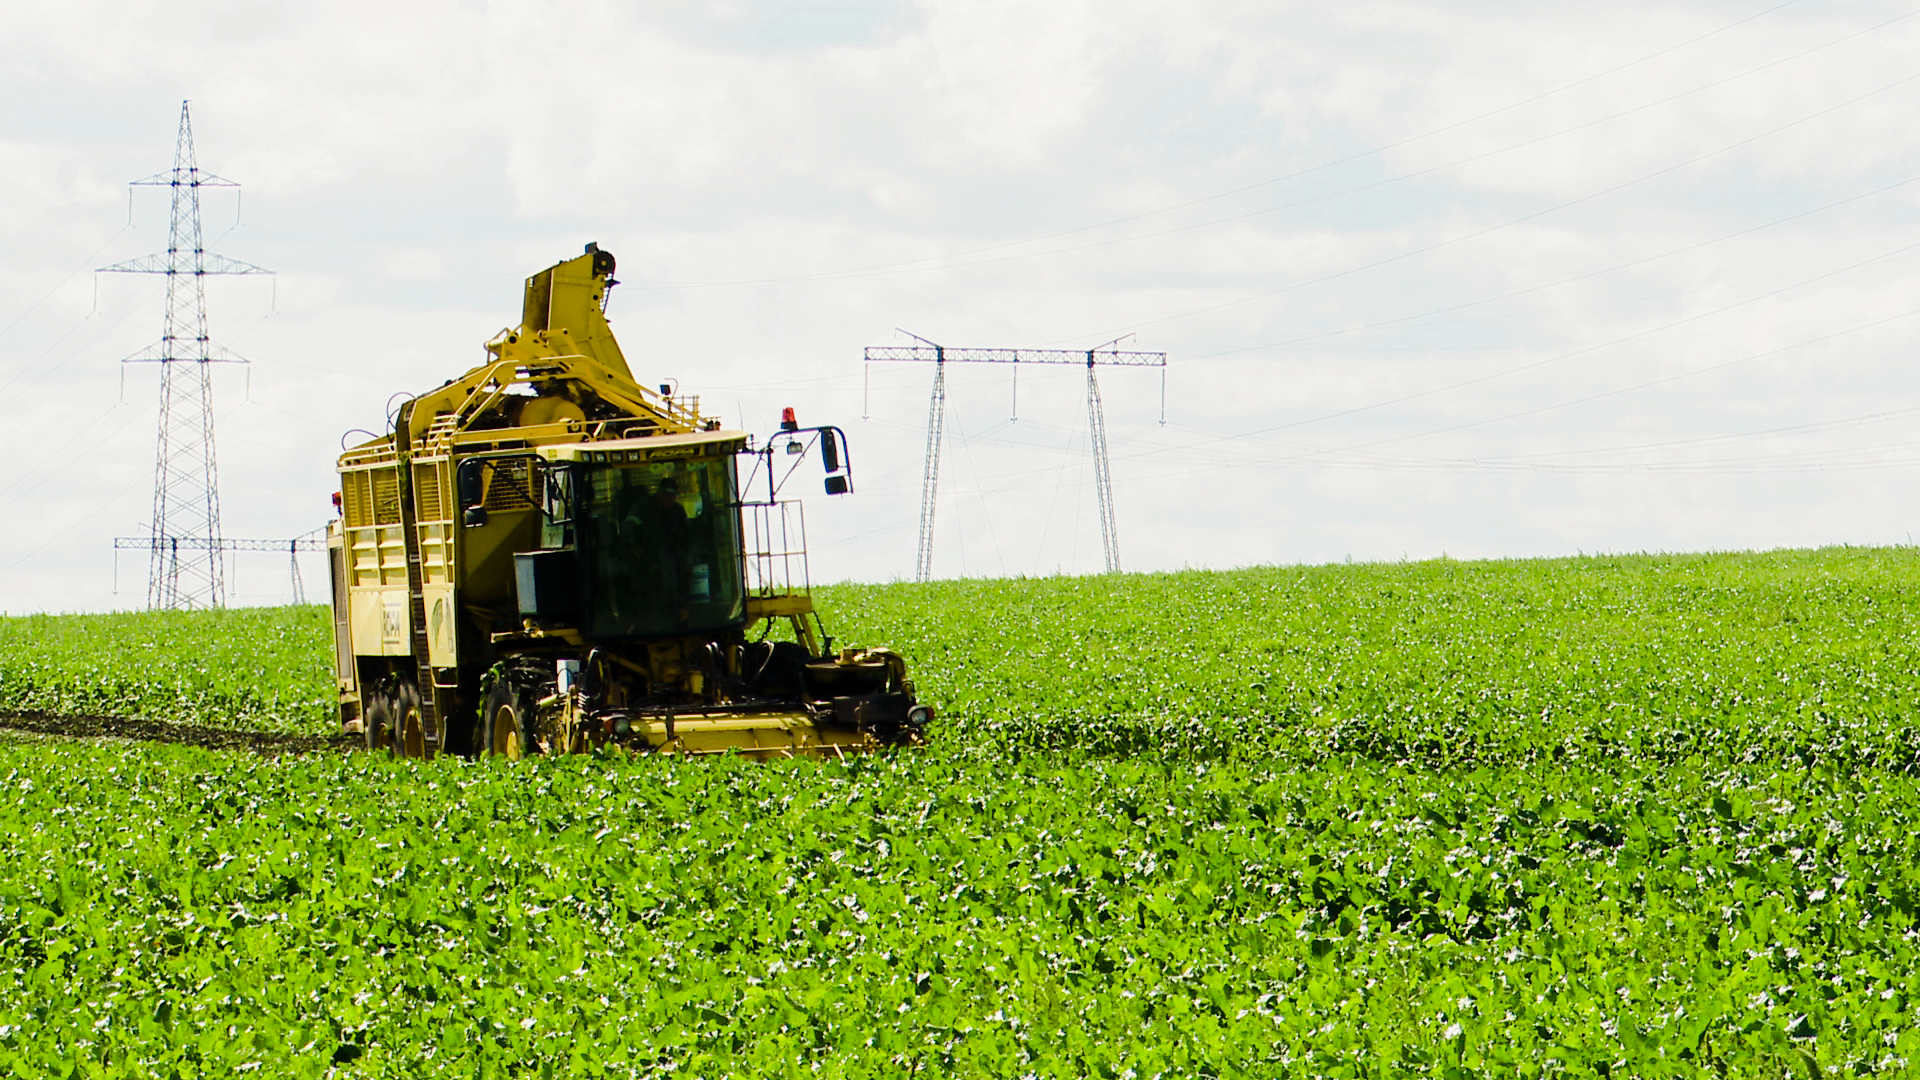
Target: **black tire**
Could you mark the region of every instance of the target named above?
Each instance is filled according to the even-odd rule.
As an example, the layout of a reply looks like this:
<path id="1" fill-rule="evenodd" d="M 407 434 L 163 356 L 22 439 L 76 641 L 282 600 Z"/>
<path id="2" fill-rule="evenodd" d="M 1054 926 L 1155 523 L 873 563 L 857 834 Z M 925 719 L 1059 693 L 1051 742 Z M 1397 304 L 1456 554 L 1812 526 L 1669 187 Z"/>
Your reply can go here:
<path id="1" fill-rule="evenodd" d="M 496 679 L 489 688 L 475 727 L 479 753 L 514 760 L 538 752 L 537 744 L 532 739 L 534 732 L 532 707 L 533 695 L 506 679 Z"/>
<path id="2" fill-rule="evenodd" d="M 404 678 L 397 683 L 394 696 L 393 731 L 395 752 L 400 756 L 424 760 L 432 757 L 438 745 L 437 733 L 428 731 L 421 703 L 421 693 L 413 680 Z"/>
<path id="3" fill-rule="evenodd" d="M 368 691 L 363 698 L 363 732 L 368 750 L 372 752 L 394 752 L 394 703 L 383 689 L 375 688 Z"/>

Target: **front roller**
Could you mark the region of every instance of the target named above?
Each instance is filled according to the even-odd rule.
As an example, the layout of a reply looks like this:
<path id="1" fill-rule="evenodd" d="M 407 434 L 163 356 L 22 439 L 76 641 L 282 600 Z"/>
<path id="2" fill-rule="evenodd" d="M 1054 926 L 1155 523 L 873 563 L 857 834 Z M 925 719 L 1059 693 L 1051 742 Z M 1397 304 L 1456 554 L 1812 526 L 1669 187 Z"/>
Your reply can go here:
<path id="1" fill-rule="evenodd" d="M 612 717 L 600 745 L 619 745 L 646 752 L 703 755 L 732 752 L 751 757 L 771 758 L 862 754 L 924 743 L 923 728 L 932 718 L 931 709 L 919 706 L 923 711 L 916 722 L 905 721 L 883 728 L 841 724 L 834 716 L 822 716 L 807 710 L 743 714 L 708 711 L 639 717 Z"/>

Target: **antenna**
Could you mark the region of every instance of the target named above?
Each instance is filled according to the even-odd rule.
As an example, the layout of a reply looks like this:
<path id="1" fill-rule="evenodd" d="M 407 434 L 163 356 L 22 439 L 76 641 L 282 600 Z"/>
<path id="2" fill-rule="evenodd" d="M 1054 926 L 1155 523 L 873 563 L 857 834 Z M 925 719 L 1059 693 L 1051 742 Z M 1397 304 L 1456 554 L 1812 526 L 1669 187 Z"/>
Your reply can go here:
<path id="1" fill-rule="evenodd" d="M 266 269 L 203 251 L 200 187 L 239 187 L 236 183 L 197 169 L 188 103 L 183 100 L 173 169 L 130 184 L 137 186 L 171 187 L 171 217 L 167 251 L 101 268 L 99 272 L 165 274 L 168 281 L 162 340 L 122 363 L 158 363 L 162 369 L 152 517 L 149 537 L 116 539 L 114 547 L 142 547 L 150 552 L 148 607 L 155 609 L 216 608 L 224 605 L 225 591 L 210 364 L 245 361 L 212 344 L 209 338 L 204 279 L 208 275 L 271 274 Z"/>
<path id="2" fill-rule="evenodd" d="M 1114 348 L 1131 334 L 1088 350 L 981 348 L 946 348 L 910 332 L 898 330 L 922 344 L 917 346 L 876 346 L 865 349 L 865 362 L 934 362 L 935 371 L 929 414 L 916 581 L 930 581 L 936 496 L 946 397 L 945 370 L 946 362 L 1084 364 L 1086 369 L 1088 418 L 1106 572 L 1119 572 L 1120 566 L 1109 453 L 1102 403 L 1095 371 L 1096 364 L 1162 368 L 1163 417 L 1165 352 L 1120 351 Z M 1016 392 L 1018 369 L 1014 369 Z"/>

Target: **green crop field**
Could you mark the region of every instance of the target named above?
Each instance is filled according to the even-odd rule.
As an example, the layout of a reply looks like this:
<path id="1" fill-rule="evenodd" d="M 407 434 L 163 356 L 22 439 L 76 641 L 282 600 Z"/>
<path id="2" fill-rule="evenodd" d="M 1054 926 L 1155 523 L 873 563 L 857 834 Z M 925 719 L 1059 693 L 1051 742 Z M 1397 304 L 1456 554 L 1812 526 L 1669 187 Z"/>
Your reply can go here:
<path id="1" fill-rule="evenodd" d="M 337 753 L 271 757 L 170 746 L 8 739 L 0 755 L 0 1066 L 22 1076 L 1635 1076 L 1905 1076 L 1920 1068 L 1920 554 L 1904 548 L 1759 554 L 1256 569 L 1235 571 L 821 589 L 834 632 L 902 649 L 944 722 L 922 752 L 842 763 L 595 758 L 419 764 Z M 327 728 L 324 615 L 285 610 L 198 616 L 29 617 L 0 621 L 0 707 L 107 711 L 311 732 Z"/>
<path id="2" fill-rule="evenodd" d="M 197 612 L 150 612 L 101 615 L 56 615 L 0 616 L 0 708 L 86 715 L 134 716 L 268 731 L 314 733 L 338 729 L 333 710 L 333 686 L 327 670 L 331 623 L 324 607 L 286 607 Z"/>

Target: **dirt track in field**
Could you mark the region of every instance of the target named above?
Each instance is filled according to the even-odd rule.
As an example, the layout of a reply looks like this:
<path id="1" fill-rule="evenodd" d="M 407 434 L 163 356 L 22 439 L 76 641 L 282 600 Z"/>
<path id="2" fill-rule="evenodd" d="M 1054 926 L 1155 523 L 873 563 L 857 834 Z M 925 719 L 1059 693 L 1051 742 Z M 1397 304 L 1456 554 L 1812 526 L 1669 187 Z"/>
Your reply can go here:
<path id="1" fill-rule="evenodd" d="M 0 730 L 77 739 L 116 739 L 189 745 L 212 749 L 239 750 L 269 755 L 347 751 L 364 745 L 359 735 L 316 736 L 235 730 L 154 720 L 98 716 L 76 716 L 31 712 L 0 712 Z"/>

